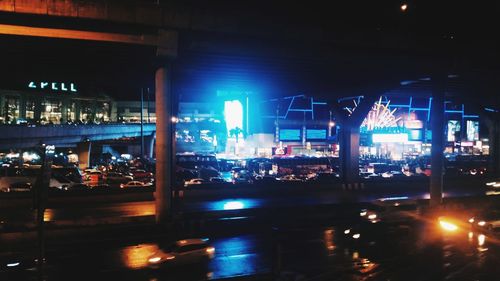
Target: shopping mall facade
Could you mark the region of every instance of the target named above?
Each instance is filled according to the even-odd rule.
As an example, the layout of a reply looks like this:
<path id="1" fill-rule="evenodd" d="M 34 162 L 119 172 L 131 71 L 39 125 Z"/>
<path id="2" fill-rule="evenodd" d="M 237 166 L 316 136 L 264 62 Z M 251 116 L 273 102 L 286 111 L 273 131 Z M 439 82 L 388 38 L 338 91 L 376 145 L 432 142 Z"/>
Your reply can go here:
<path id="1" fill-rule="evenodd" d="M 180 102 L 176 122 L 176 133 L 177 147 L 180 152 L 194 152 L 217 153 L 226 158 L 237 157 L 263 157 L 300 155 L 317 156 L 338 156 L 339 147 L 337 135 L 341 125 L 337 114 L 351 114 L 362 100 L 362 96 L 339 99 L 337 104 L 331 104 L 303 95 L 299 95 L 269 100 L 258 99 L 250 93 L 225 95 L 219 93 L 213 102 Z M 71 82 L 26 81 L 24 88 L 13 90 L 6 89 L 0 90 L 0 123 L 5 124 L 60 124 L 73 123 L 96 124 L 114 122 L 141 122 L 141 101 L 117 101 L 103 93 L 80 90 L 79 84 Z M 430 154 L 432 131 L 430 126 L 431 98 L 406 96 L 382 96 L 375 103 L 360 126 L 360 156 L 365 157 L 380 157 L 399 161 L 406 157 Z M 454 154 L 485 155 L 489 154 L 488 132 L 478 114 L 466 105 L 447 102 L 445 106 L 445 153 Z M 142 104 L 142 119 L 153 124 L 156 120 L 154 101 L 145 100 Z M 332 112 L 333 107 L 340 109 Z"/>

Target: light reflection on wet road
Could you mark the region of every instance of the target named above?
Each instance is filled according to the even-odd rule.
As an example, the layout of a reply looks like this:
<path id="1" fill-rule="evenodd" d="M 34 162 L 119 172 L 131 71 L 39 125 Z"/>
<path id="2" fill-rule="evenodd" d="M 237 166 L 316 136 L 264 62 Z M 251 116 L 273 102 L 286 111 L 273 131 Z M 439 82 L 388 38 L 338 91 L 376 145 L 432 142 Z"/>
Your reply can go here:
<path id="1" fill-rule="evenodd" d="M 309 280 L 496 280 L 500 273 L 500 254 L 498 241 L 487 235 L 466 232 L 460 233 L 443 233 L 435 227 L 415 226 L 389 226 L 385 225 L 365 226 L 335 225 L 337 226 L 305 228 L 298 227 L 276 228 L 272 231 L 260 231 L 254 234 L 212 238 L 209 242 L 216 248 L 216 256 L 206 264 L 199 264 L 169 268 L 165 270 L 146 270 L 146 259 L 160 248 L 166 241 L 150 242 L 141 242 L 131 245 L 110 245 L 54 249 L 47 255 L 54 273 L 49 275 L 49 280 L 88 280 L 92 279 L 127 280 L 196 280 L 219 279 L 227 277 L 277 273 L 284 278 L 292 278 L 305 277 Z M 359 239 L 353 238 L 353 232 L 360 233 Z M 343 232 L 348 228 L 352 229 L 350 233 Z"/>

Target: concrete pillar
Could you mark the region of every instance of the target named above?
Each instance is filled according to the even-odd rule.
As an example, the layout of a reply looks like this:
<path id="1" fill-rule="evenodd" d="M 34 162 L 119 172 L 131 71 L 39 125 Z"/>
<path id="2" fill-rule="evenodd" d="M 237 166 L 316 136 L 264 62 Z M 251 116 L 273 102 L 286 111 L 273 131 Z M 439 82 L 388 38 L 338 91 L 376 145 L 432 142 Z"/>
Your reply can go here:
<path id="1" fill-rule="evenodd" d="M 156 185 L 155 199 L 156 211 L 156 222 L 160 224 L 168 222 L 171 208 L 171 193 L 173 181 L 172 177 L 174 168 L 173 161 L 174 157 L 173 152 L 175 151 L 173 139 L 173 127 L 172 118 L 173 100 L 170 87 L 170 73 L 168 67 L 161 67 L 156 72 L 155 82 L 156 88 L 155 96 L 156 98 Z"/>
<path id="2" fill-rule="evenodd" d="M 81 115 L 81 104 L 80 100 L 75 100 L 75 109 L 74 107 L 75 113 L 75 120 L 72 120 L 75 122 L 80 121 Z"/>
<path id="3" fill-rule="evenodd" d="M 36 99 L 35 97 L 35 102 L 34 119 L 36 121 L 40 121 L 41 117 L 42 107 L 42 99 L 38 97 Z"/>
<path id="4" fill-rule="evenodd" d="M 5 120 L 2 122 L 5 122 L 6 118 L 5 101 L 5 99 L 4 95 L 0 94 L 0 116 Z"/>
<path id="5" fill-rule="evenodd" d="M 60 123 L 62 124 L 66 124 L 68 120 L 68 111 L 70 100 L 66 98 L 62 100 L 61 118 Z"/>
<path id="6" fill-rule="evenodd" d="M 84 169 L 90 166 L 91 143 L 90 141 L 85 141 L 77 144 L 79 167 L 80 169 Z"/>
<path id="7" fill-rule="evenodd" d="M 488 128 L 489 150 L 489 170 L 492 175 L 496 177 L 500 175 L 500 123 L 496 116 L 493 118 L 484 118 L 486 122 Z"/>
<path id="8" fill-rule="evenodd" d="M 444 162 L 443 161 L 444 139 L 444 99 L 446 83 L 446 77 L 437 77 L 433 79 L 431 114 L 432 135 L 431 160 L 430 194 L 430 206 L 438 206 L 442 203 L 443 183 Z"/>
<path id="9" fill-rule="evenodd" d="M 340 149 L 339 153 L 341 166 L 341 172 L 343 179 L 343 183 L 349 184 L 358 183 L 359 181 L 359 126 L 354 125 L 350 124 L 345 124 L 340 127 L 340 136 L 339 141 Z"/>
<path id="10" fill-rule="evenodd" d="M 151 134 L 153 135 L 145 136 L 144 137 L 145 155 L 146 158 L 151 159 L 152 159 L 154 154 L 155 140 L 155 134 Z"/>
<path id="11" fill-rule="evenodd" d="M 19 101 L 19 118 L 24 119 L 26 119 L 26 97 L 23 95 L 21 95 Z"/>

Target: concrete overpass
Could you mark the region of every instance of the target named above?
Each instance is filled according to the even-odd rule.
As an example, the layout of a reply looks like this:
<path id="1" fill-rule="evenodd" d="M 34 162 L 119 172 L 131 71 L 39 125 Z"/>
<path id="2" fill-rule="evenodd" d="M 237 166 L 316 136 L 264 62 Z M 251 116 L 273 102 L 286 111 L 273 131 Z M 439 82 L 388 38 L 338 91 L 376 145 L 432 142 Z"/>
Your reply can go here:
<path id="1" fill-rule="evenodd" d="M 100 125 L 58 125 L 36 126 L 17 126 L 1 125 L 0 130 L 3 134 L 0 134 L 0 149 L 7 149 L 28 148 L 33 147 L 42 143 L 58 146 L 59 145 L 75 145 L 82 142 L 89 141 L 91 142 L 124 138 L 141 137 L 141 131 L 140 124 L 102 124 Z M 156 129 L 156 124 L 144 124 L 144 136 L 154 136 Z"/>
<path id="2" fill-rule="evenodd" d="M 100 125 L 58 125 L 36 126 L 17 126 L 1 125 L 0 128 L 0 150 L 14 149 L 31 148 L 43 143 L 48 145 L 63 146 L 73 145 L 77 147 L 77 152 L 79 155 L 79 165 L 84 168 L 89 166 L 92 143 L 102 141 L 126 138 L 132 138 L 141 137 L 141 124 L 102 124 Z M 149 123 L 143 125 L 144 145 L 144 153 L 151 158 L 153 154 L 154 144 L 156 132 L 156 124 Z"/>
<path id="3" fill-rule="evenodd" d="M 288 83 L 305 80 L 302 76 L 319 77 L 318 87 L 310 87 L 315 83 L 297 85 L 293 90 L 308 89 L 330 96 L 362 94 L 367 98 L 355 114 L 342 120 L 344 129 L 343 146 L 343 159 L 347 159 L 344 170 L 350 171 L 348 181 L 356 183 L 357 172 L 355 144 L 360 137 L 356 132 L 363 117 L 362 113 L 373 104 L 368 99 L 377 97 L 398 85 L 401 80 L 410 80 L 432 74 L 433 116 L 437 120 L 433 127 L 436 131 L 442 131 L 443 102 L 446 88 L 446 76 L 452 63 L 456 69 L 467 67 L 465 62 L 457 68 L 455 63 L 461 61 L 453 58 L 454 54 L 465 54 L 455 44 L 468 40 L 455 40 L 449 30 L 444 30 L 445 34 L 434 34 L 434 21 L 425 20 L 430 28 L 412 32 L 405 29 L 397 30 L 383 27 L 354 30 L 346 28 L 345 32 L 338 32 L 339 23 L 346 27 L 353 14 L 342 15 L 342 9 L 325 9 L 325 13 L 318 9 L 309 14 L 302 6 L 297 6 L 293 12 L 278 19 L 277 13 L 294 5 L 276 5 L 269 9 L 261 9 L 257 6 L 235 8 L 234 1 L 224 1 L 202 5 L 198 8 L 188 4 L 178 4 L 173 1 L 159 4 L 146 1 L 10 0 L 0 1 L 1 22 L 0 35 L 43 38 L 48 40 L 85 41 L 107 43 L 112 49 L 119 45 L 132 45 L 146 47 L 155 51 L 155 58 L 150 62 L 155 68 L 156 113 L 158 126 L 156 147 L 157 155 L 156 195 L 157 199 L 157 221 L 167 221 L 170 204 L 170 181 L 172 177 L 173 152 L 175 148 L 171 118 L 175 113 L 174 107 L 175 99 L 172 90 L 172 61 L 181 54 L 177 60 L 182 62 L 182 51 L 217 53 L 245 54 L 251 58 L 243 63 L 248 66 L 256 55 L 266 59 L 278 57 L 285 61 L 293 59 L 317 62 L 297 66 L 302 72 L 291 80 L 288 75 L 280 78 Z M 433 168 L 440 166 L 442 147 L 441 139 L 433 138 Z M 383 4 L 377 3 L 373 7 L 362 9 L 355 7 L 360 20 L 378 12 L 370 10 Z M 436 169 L 435 189 L 438 196 L 431 196 L 441 201 L 442 174 Z M 213 67 L 196 63 L 195 71 L 208 73 Z M 75 141 L 86 136 L 85 132 L 75 129 Z M 413 22 L 403 20 L 393 25 L 405 27 Z M 481 54 L 486 54 L 477 61 L 491 61 L 487 53 L 481 49 Z M 109 136 L 120 135 L 119 130 L 110 129 Z M 224 74 L 229 75 L 241 70 L 235 67 Z M 206 80 L 212 81 L 218 79 L 218 72 L 213 77 L 208 75 Z M 339 18 L 339 22 L 322 22 L 332 18 Z M 11 131 L 7 135 L 11 137 L 21 132 Z M 98 137 L 99 133 L 94 134 L 89 129 L 88 134 Z M 187 84 L 198 84 L 187 78 Z M 53 131 L 54 137 L 57 142 L 58 132 Z M 318 13 L 323 17 L 316 22 Z M 330 26 L 326 30 L 317 26 Z M 312 18 L 314 25 L 307 25 Z M 35 136 L 44 134 L 40 130 Z M 322 84 L 338 85 L 330 87 Z M 306 68 L 315 68 L 308 72 Z M 480 46 L 490 46 L 486 43 Z"/>

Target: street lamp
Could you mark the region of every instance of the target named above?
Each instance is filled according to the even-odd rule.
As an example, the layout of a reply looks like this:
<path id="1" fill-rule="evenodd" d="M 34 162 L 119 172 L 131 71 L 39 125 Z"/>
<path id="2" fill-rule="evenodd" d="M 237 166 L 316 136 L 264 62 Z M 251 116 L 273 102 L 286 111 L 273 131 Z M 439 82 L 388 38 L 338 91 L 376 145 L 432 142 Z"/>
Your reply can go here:
<path id="1" fill-rule="evenodd" d="M 400 7 L 400 8 L 402 12 L 406 12 L 408 8 L 408 5 L 405 3 L 403 3 Z"/>

